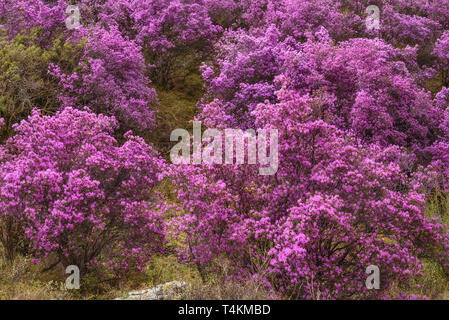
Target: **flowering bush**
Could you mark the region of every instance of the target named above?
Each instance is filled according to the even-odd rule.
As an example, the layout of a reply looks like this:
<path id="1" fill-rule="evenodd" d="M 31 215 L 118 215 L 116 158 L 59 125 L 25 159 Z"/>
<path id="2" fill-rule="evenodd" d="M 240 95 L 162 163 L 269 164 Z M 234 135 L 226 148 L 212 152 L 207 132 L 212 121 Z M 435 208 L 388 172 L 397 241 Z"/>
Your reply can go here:
<path id="1" fill-rule="evenodd" d="M 122 0 L 116 1 L 110 0 L 102 1 L 82 0 L 82 12 L 94 22 L 106 29 L 117 28 L 125 39 L 133 40 L 142 48 L 148 63 L 151 67 L 150 76 L 154 82 L 164 87 L 169 87 L 176 78 L 184 75 L 179 71 L 187 69 L 208 54 L 217 35 L 221 31 L 221 27 L 212 22 L 208 9 L 211 4 L 202 0 L 191 1 L 187 0 Z M 211 11 L 220 10 L 211 8 Z"/>
<path id="2" fill-rule="evenodd" d="M 449 86 L 449 31 L 445 31 L 442 35 L 437 41 L 435 45 L 434 53 L 437 57 L 438 61 L 437 64 L 441 71 L 442 82 L 444 86 Z"/>
<path id="3" fill-rule="evenodd" d="M 269 27 L 263 35 L 251 36 L 244 32 L 230 32 L 225 36 L 223 44 L 218 45 L 219 55 L 215 64 L 219 67 L 204 66 L 203 73 L 208 89 L 208 94 L 205 98 L 202 119 L 227 119 L 227 126 L 254 127 L 254 121 L 250 113 L 258 104 L 266 100 L 274 102 L 276 98 L 274 93 L 279 87 L 274 80 L 278 78 L 287 79 L 290 87 L 301 93 L 310 93 L 323 103 L 322 115 L 328 122 L 346 130 L 351 130 L 368 143 L 375 143 L 386 146 L 390 144 L 411 147 L 418 152 L 436 140 L 434 129 L 441 114 L 433 105 L 430 94 L 418 86 L 418 80 L 415 73 L 420 68 L 413 64 L 414 50 L 398 50 L 381 40 L 355 39 L 343 42 L 336 46 L 332 44 L 327 32 L 323 28 L 302 45 L 295 43 L 290 37 L 283 41 L 277 27 Z M 221 102 L 217 109 L 216 98 Z"/>
<path id="4" fill-rule="evenodd" d="M 214 63 L 218 68 L 209 65 L 202 65 L 203 76 L 207 85 L 209 98 L 221 100 L 220 114 L 224 113 L 228 117 L 227 126 L 251 127 L 252 122 L 250 112 L 258 103 L 273 99 L 276 87 L 273 81 L 275 76 L 281 72 L 282 64 L 282 56 L 288 48 L 288 44 L 281 43 L 280 34 L 276 27 L 271 27 L 266 30 L 257 30 L 253 34 L 249 34 L 242 30 L 238 31 L 229 31 L 223 36 L 222 41 L 217 46 L 218 55 Z M 212 119 L 218 114 L 213 105 L 206 104 L 203 108 L 204 114 L 203 119 Z"/>
<path id="5" fill-rule="evenodd" d="M 66 1 L 60 0 L 56 1 L 40 0 L 0 0 L 0 18 L 7 30 L 9 35 L 13 37 L 22 31 L 32 29 L 40 26 L 44 31 L 43 35 L 39 38 L 42 43 L 48 43 L 47 41 L 52 39 L 62 33 L 66 32 L 65 23 L 66 16 L 65 11 L 67 5 Z"/>
<path id="6" fill-rule="evenodd" d="M 86 25 L 72 31 L 66 28 L 65 23 L 68 16 L 65 11 L 69 3 L 61 0 L 56 3 L 49 1 L 35 0 L 28 2 L 16 0 L 8 1 L 4 0 L 1 7 L 0 14 L 6 21 L 5 28 L 9 37 L 14 37 L 17 33 L 16 25 L 20 26 L 19 31 L 28 32 L 39 25 L 39 30 L 31 43 L 23 41 L 34 53 L 39 49 L 43 66 L 34 77 L 36 82 L 50 82 L 54 87 L 53 80 L 48 79 L 48 74 L 52 75 L 59 84 L 60 88 L 56 93 L 60 101 L 60 107 L 82 107 L 87 106 L 95 112 L 115 116 L 121 125 L 123 131 L 133 128 L 137 131 L 147 130 L 154 126 L 154 110 L 158 103 L 157 96 L 155 90 L 149 87 L 152 81 L 146 76 L 147 68 L 141 47 L 121 34 L 113 25 L 105 29 L 94 25 L 95 21 L 83 20 Z M 29 101 L 30 107 L 42 107 L 42 105 L 34 105 L 35 101 Z M 65 51 L 53 49 L 61 45 Z M 71 59 L 60 59 L 58 53 L 63 57 Z M 44 104 L 41 100 L 37 103 Z"/>
<path id="7" fill-rule="evenodd" d="M 280 135 L 279 158 L 280 168 L 274 177 L 260 177 L 254 167 L 222 166 L 186 167 L 177 174 L 178 195 L 188 212 L 178 220 L 176 229 L 187 233 L 187 249 L 181 252 L 183 259 L 197 263 L 204 270 L 213 270 L 217 260 L 228 259 L 238 275 L 264 275 L 272 287 L 288 296 L 299 298 L 352 298 L 373 295 L 364 285 L 365 269 L 370 264 L 377 265 L 382 271 L 382 292 L 386 292 L 395 281 L 403 281 L 420 271 L 419 256 L 426 250 L 445 246 L 444 228 L 436 222 L 426 218 L 424 211 L 424 195 L 408 187 L 410 183 L 406 173 L 410 156 L 401 152 L 397 147 L 381 148 L 375 145 L 366 146 L 316 117 L 320 113 L 314 98 L 283 89 L 278 94 L 279 104 L 260 104 L 253 112 L 258 127 L 279 129 Z"/>
<path id="8" fill-rule="evenodd" d="M 110 32 L 103 29 L 95 29 L 87 43 L 84 53 L 77 66 L 78 70 L 66 75 L 57 64 L 50 65 L 50 74 L 59 79 L 61 88 L 60 99 L 63 107 L 87 106 L 97 113 L 102 113 L 108 115 L 114 115 L 125 130 L 131 128 L 136 128 L 140 130 L 146 130 L 154 126 L 154 109 L 158 102 L 155 90 L 149 87 L 150 81 L 145 75 L 146 68 L 140 48 L 132 41 L 125 40 L 117 29 L 112 28 Z"/>
<path id="9" fill-rule="evenodd" d="M 76 264 L 86 273 L 104 266 L 117 274 L 144 267 L 150 256 L 164 248 L 167 220 L 173 234 L 185 243 L 177 248 L 181 262 L 194 262 L 203 277 L 227 267 L 228 275 L 245 280 L 251 276 L 285 298 L 328 299 L 391 298 L 393 288 L 420 275 L 424 257 L 448 269 L 449 234 L 445 223 L 449 167 L 449 4 L 447 0 L 421 1 L 397 0 L 81 0 L 77 2 L 60 0 L 0 0 L 0 241 L 11 261 L 20 250 L 41 261 L 56 257 L 65 265 Z M 193 96 L 199 97 L 197 118 L 210 128 L 262 129 L 279 133 L 279 162 L 274 176 L 260 176 L 259 165 L 204 164 L 168 166 L 142 136 L 168 142 L 171 133 L 153 129 L 166 127 L 164 118 L 190 117 L 189 111 L 170 109 L 188 100 L 193 110 Z M 177 191 L 178 216 L 168 216 L 166 201 L 155 190 L 167 175 Z M 381 289 L 373 292 L 365 287 L 367 265 L 377 265 L 381 271 Z M 68 5 L 76 4 L 80 11 L 80 28 L 66 27 Z M 379 28 L 368 27 L 368 5 L 379 7 Z M 198 84 L 185 88 L 201 74 L 204 81 L 204 92 Z M 400 290 L 396 294 L 402 298 L 419 297 Z M 430 212 L 429 202 L 437 201 L 438 213 Z"/>
<path id="10" fill-rule="evenodd" d="M 53 116 L 43 116 L 35 109 L 30 117 L 14 127 L 16 134 L 5 143 L 0 154 L 0 225 L 3 246 L 12 251 L 18 236 L 23 231 L 37 259 L 42 259 L 53 252 L 64 265 L 77 265 L 83 271 L 99 264 L 103 265 L 118 273 L 126 272 L 133 267 L 142 268 L 153 252 L 160 251 L 164 242 L 163 204 L 152 191 L 163 178 L 164 163 L 142 139 L 127 132 L 124 144 L 119 145 L 111 135 L 117 124 L 114 119 L 89 112 L 67 108 Z"/>

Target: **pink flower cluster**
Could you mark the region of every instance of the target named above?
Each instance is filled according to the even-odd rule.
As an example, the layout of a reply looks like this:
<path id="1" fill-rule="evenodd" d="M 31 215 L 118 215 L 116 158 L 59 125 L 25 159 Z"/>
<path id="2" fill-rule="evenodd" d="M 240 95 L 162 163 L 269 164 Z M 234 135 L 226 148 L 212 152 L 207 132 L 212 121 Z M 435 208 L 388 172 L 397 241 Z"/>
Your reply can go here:
<path id="1" fill-rule="evenodd" d="M 177 221 L 176 230 L 183 230 L 187 235 L 187 249 L 181 251 L 182 256 L 199 264 L 206 270 L 212 269 L 218 260 L 227 259 L 235 269 L 236 276 L 265 274 L 274 288 L 287 296 L 299 298 L 317 298 L 318 291 L 321 298 L 347 298 L 372 296 L 373 292 L 365 288 L 365 270 L 368 265 L 378 265 L 382 271 L 383 291 L 375 292 L 379 297 L 395 281 L 403 281 L 420 270 L 419 257 L 430 248 L 439 252 L 438 261 L 447 261 L 448 253 L 443 247 L 445 243 L 443 225 L 426 217 L 424 195 L 415 189 L 407 173 L 415 158 L 396 146 L 382 147 L 375 144 L 365 144 L 354 135 L 327 123 L 320 118 L 325 104 L 315 96 L 301 95 L 284 87 L 277 94 L 278 103 L 259 104 L 252 113 L 258 127 L 280 129 L 280 166 L 276 175 L 270 178 L 258 176 L 256 167 L 221 166 L 197 168 L 188 167 L 177 173 L 178 195 L 188 212 Z"/>
<path id="2" fill-rule="evenodd" d="M 426 201 L 437 192 L 449 193 L 449 1 L 363 0 L 79 0 L 81 28 L 71 31 L 65 27 L 67 0 L 0 0 L 1 31 L 12 38 L 39 28 L 39 39 L 26 45 L 46 48 L 58 42 L 74 49 L 71 63 L 50 63 L 47 75 L 58 82 L 59 112 L 49 115 L 42 104 L 13 128 L 15 133 L 0 148 L 0 241 L 10 257 L 18 250 L 30 252 L 38 260 L 55 255 L 65 264 L 76 264 L 85 269 L 103 266 L 121 274 L 134 268 L 143 269 L 152 253 L 163 251 L 167 230 L 184 242 L 178 249 L 180 261 L 194 263 L 203 276 L 226 266 L 228 276 L 262 279 L 267 287 L 288 298 L 329 299 L 386 298 L 394 285 L 404 283 L 422 271 L 422 258 L 432 259 L 449 268 L 449 235 L 439 216 L 432 218 L 426 210 Z M 167 165 L 160 155 L 143 139 L 155 125 L 159 105 L 157 89 L 173 89 L 183 78 L 200 72 L 204 82 L 204 93 L 199 101 L 197 118 L 210 128 L 275 129 L 279 131 L 279 167 L 275 176 L 259 176 L 258 165 Z M 174 218 L 163 215 L 168 209 L 167 201 L 154 190 L 168 176 L 176 189 L 180 213 Z M 381 290 L 368 290 L 365 285 L 367 266 L 376 264 L 381 272 Z M 379 30 L 366 28 L 367 6 L 376 5 L 380 12 Z M 0 98 L 0 127 L 5 116 Z M 171 132 L 159 132 L 168 139 Z"/>
<path id="3" fill-rule="evenodd" d="M 81 111 L 69 107 L 53 116 L 43 116 L 36 108 L 30 117 L 14 127 L 16 134 L 7 141 L 0 151 L 0 222 L 4 222 L 2 243 L 9 249 L 19 233 L 23 232 L 35 257 L 40 260 L 53 252 L 64 265 L 78 265 L 82 271 L 92 264 L 102 263 L 118 273 L 128 271 L 131 263 L 142 269 L 151 254 L 161 250 L 165 235 L 163 219 L 164 204 L 152 191 L 164 177 L 164 161 L 140 138 L 127 133 L 123 144 L 119 144 L 111 135 L 118 124 L 113 118 L 93 114 L 89 110 Z"/>

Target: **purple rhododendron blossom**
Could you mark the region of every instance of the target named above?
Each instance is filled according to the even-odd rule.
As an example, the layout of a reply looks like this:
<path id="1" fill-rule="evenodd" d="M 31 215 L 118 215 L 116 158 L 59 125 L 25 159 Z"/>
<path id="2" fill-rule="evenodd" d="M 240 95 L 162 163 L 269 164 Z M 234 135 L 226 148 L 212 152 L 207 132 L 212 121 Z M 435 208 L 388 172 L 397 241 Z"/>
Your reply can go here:
<path id="1" fill-rule="evenodd" d="M 430 262 L 446 273 L 449 267 L 448 199 L 449 185 L 449 2 L 445 0 L 424 1 L 398 0 L 149 0 L 0 0 L 0 229 L 1 253 L 11 262 L 20 254 L 31 257 L 36 263 L 78 265 L 84 275 L 99 273 L 123 277 L 136 270 L 144 273 L 152 257 L 176 255 L 177 261 L 193 268 L 206 283 L 210 276 L 223 281 L 260 281 L 269 293 L 287 299 L 426 299 L 433 293 L 415 283 Z M 271 177 L 259 174 L 260 159 L 250 164 L 168 164 L 166 148 L 172 129 L 189 125 L 192 120 L 201 121 L 207 129 L 263 130 L 278 133 L 278 169 Z M 381 287 L 372 291 L 366 284 L 368 265 L 380 268 Z M 379 10 L 377 18 L 366 11 L 370 5 Z M 379 19 L 377 28 L 369 28 L 368 19 Z M 67 27 L 67 18 L 78 23 L 74 29 Z"/>

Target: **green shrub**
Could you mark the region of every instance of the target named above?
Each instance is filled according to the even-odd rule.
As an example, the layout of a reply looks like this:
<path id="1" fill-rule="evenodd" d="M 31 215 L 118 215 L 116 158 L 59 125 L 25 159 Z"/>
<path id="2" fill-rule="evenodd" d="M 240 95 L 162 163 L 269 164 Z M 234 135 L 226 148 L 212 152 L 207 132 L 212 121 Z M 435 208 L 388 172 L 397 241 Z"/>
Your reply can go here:
<path id="1" fill-rule="evenodd" d="M 84 46 L 84 41 L 75 45 L 61 38 L 55 39 L 50 47 L 46 48 L 40 47 L 37 40 L 42 32 L 40 27 L 30 31 L 22 32 L 11 40 L 6 36 L 4 30 L 0 29 L 0 118 L 4 118 L 6 124 L 0 130 L 0 143 L 10 136 L 12 125 L 27 117 L 33 107 L 38 107 L 46 114 L 52 114 L 59 108 L 58 93 L 58 81 L 48 74 L 48 67 L 50 63 L 58 64 L 63 70 L 73 70 L 77 68 L 78 62 Z"/>

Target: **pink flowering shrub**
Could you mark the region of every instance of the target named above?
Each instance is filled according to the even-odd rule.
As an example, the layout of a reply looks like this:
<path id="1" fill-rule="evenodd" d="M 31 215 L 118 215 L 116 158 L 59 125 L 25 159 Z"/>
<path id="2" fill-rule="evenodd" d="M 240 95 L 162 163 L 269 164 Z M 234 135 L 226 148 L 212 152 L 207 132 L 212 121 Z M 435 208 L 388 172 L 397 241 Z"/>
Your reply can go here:
<path id="1" fill-rule="evenodd" d="M 449 30 L 446 30 L 442 35 L 437 41 L 435 45 L 434 53 L 437 58 L 437 65 L 440 69 L 442 80 L 442 84 L 445 86 L 449 86 Z"/>
<path id="2" fill-rule="evenodd" d="M 331 0 L 321 0 L 317 1 L 303 0 L 281 0 L 278 4 L 274 4 L 276 1 L 271 2 L 266 11 L 266 22 L 273 23 L 281 29 L 283 34 L 295 37 L 297 39 L 301 39 L 305 40 L 307 32 L 316 32 L 323 28 L 327 29 L 333 39 L 341 40 L 350 38 L 363 33 L 365 25 L 363 20 L 357 15 L 351 15 L 346 13 L 343 6 L 339 1 Z"/>
<path id="3" fill-rule="evenodd" d="M 47 69 L 42 77 L 39 73 L 42 82 L 48 82 L 49 78 L 54 82 L 59 82 L 59 89 L 56 94 L 59 98 L 61 108 L 68 107 L 88 107 L 94 112 L 115 116 L 120 124 L 122 132 L 132 129 L 141 132 L 154 127 L 155 109 L 158 104 L 158 100 L 155 90 L 149 87 L 151 82 L 147 75 L 148 67 L 142 54 L 142 48 L 119 32 L 118 28 L 113 25 L 103 28 L 95 25 L 95 21 L 89 20 L 87 16 L 81 16 L 83 25 L 77 30 L 70 30 L 66 28 L 65 22 L 68 17 L 65 10 L 69 4 L 64 1 L 49 1 L 35 0 L 27 2 L 16 0 L 4 1 L 0 5 L 0 18 L 6 20 L 4 26 L 9 36 L 14 38 L 18 31 L 29 32 L 38 27 L 39 38 L 33 43 L 24 43 L 33 49 L 43 51 Z M 48 59 L 47 50 L 51 49 L 65 41 L 63 49 L 59 54 L 71 53 L 70 57 Z M 31 107 L 43 107 L 38 104 Z"/>
<path id="4" fill-rule="evenodd" d="M 282 64 L 282 56 L 289 48 L 288 43 L 284 44 L 280 38 L 280 34 L 276 27 L 271 27 L 266 30 L 256 30 L 252 33 L 248 33 L 242 30 L 238 31 L 228 31 L 217 46 L 218 54 L 213 64 L 219 68 L 208 65 L 202 65 L 203 77 L 207 85 L 208 91 L 203 108 L 202 119 L 212 119 L 218 114 L 213 105 L 207 105 L 208 99 L 218 99 L 221 103 L 222 112 L 228 116 L 227 126 L 251 127 L 253 121 L 250 112 L 258 103 L 273 99 L 276 86 L 273 81 L 275 76 L 281 72 Z"/>
<path id="5" fill-rule="evenodd" d="M 430 144 L 435 138 L 434 128 L 438 120 L 438 110 L 433 107 L 430 93 L 418 86 L 418 82 L 409 61 L 410 51 L 398 51 L 381 40 L 354 39 L 343 43 L 336 47 L 332 46 L 327 42 L 307 45 L 306 50 L 311 57 L 316 70 L 319 70 L 321 77 L 315 77 L 310 85 L 320 88 L 326 88 L 326 93 L 335 100 L 328 104 L 331 117 L 335 117 L 332 122 L 336 124 L 341 128 L 354 130 L 364 141 L 385 145 L 392 144 L 411 147 L 416 151 Z"/>
<path id="6" fill-rule="evenodd" d="M 425 8 L 426 12 L 432 20 L 437 21 L 441 24 L 441 25 L 446 31 L 449 27 L 449 22 L 447 18 L 449 15 L 449 4 L 447 1 L 441 0 L 435 0 L 431 2 L 429 2 L 423 3 L 423 4 Z"/>
<path id="7" fill-rule="evenodd" d="M 406 14 L 396 11 L 393 6 L 385 5 L 382 10 L 384 26 L 381 29 L 383 37 L 391 43 L 396 45 L 413 44 L 419 44 L 424 45 L 433 40 L 440 30 L 440 25 L 438 22 L 426 17 L 415 14 Z"/>
<path id="8" fill-rule="evenodd" d="M 65 22 L 66 17 L 65 10 L 67 6 L 67 2 L 63 0 L 52 1 L 46 0 L 0 0 L 0 20 L 7 30 L 9 35 L 12 37 L 16 36 L 20 31 L 40 27 L 45 31 L 40 39 L 43 43 L 47 43 L 49 39 L 51 39 L 66 31 Z"/>
<path id="9" fill-rule="evenodd" d="M 187 0 L 124 0 L 116 1 L 110 0 L 98 2 L 99 1 L 84 0 L 82 4 L 82 12 L 92 20 L 106 29 L 118 29 L 125 39 L 133 40 L 141 47 L 150 66 L 150 77 L 156 83 L 165 87 L 169 87 L 174 78 L 184 76 L 179 71 L 187 69 L 209 54 L 212 44 L 221 30 L 220 26 L 214 24 L 209 16 L 208 5 L 202 0 L 191 1 Z"/>
<path id="10" fill-rule="evenodd" d="M 253 112 L 258 128 L 279 129 L 279 171 L 272 177 L 259 176 L 255 166 L 213 166 L 185 167 L 177 173 L 176 184 L 179 189 L 178 195 L 187 211 L 176 223 L 176 230 L 186 232 L 186 249 L 179 252 L 182 258 L 196 263 L 203 270 L 215 270 L 218 260 L 227 259 L 238 276 L 263 276 L 271 287 L 289 297 L 300 298 L 324 298 L 328 299 L 366 297 L 374 293 L 365 288 L 365 269 L 369 264 L 377 265 L 382 271 L 382 290 L 375 293 L 382 296 L 395 281 L 403 281 L 420 272 L 419 256 L 426 252 L 445 245 L 443 227 L 435 221 L 426 218 L 424 210 L 424 195 L 408 187 L 410 183 L 406 173 L 410 157 L 395 147 L 383 149 L 375 145 L 367 146 L 317 117 L 323 107 L 315 98 L 283 89 L 278 94 L 279 103 L 259 105 Z"/>
<path id="11" fill-rule="evenodd" d="M 449 238 L 445 205 L 449 186 L 449 1 L 443 0 L 101 0 L 0 0 L 0 242 L 10 261 L 20 252 L 46 263 L 55 258 L 64 265 L 77 264 L 85 274 L 105 269 L 118 275 L 144 267 L 153 254 L 163 251 L 168 230 L 183 243 L 177 247 L 180 261 L 195 264 L 204 280 L 209 275 L 226 275 L 239 280 L 260 279 L 274 294 L 293 299 L 338 299 L 393 298 L 394 287 L 399 298 L 426 298 L 401 289 L 422 273 L 424 259 L 440 264 L 446 272 L 449 267 Z M 168 165 L 144 137 L 167 142 L 171 132 L 155 132 L 154 128 L 166 128 L 164 119 L 184 116 L 182 103 L 188 100 L 190 113 L 197 101 L 197 118 L 208 128 L 265 129 L 270 135 L 279 132 L 279 162 L 274 176 L 260 176 L 260 158 L 256 165 Z M 165 177 L 175 186 L 179 215 L 168 215 L 168 200 L 156 191 Z M 365 283 L 367 266 L 376 264 L 381 272 L 381 290 L 367 290 Z M 66 28 L 66 7 L 74 4 L 80 8 L 80 29 Z M 379 6 L 379 29 L 370 29 L 366 23 L 368 5 Z M 202 91 L 196 82 L 200 73 L 205 83 Z M 428 208 L 433 199 L 438 203 L 436 213 Z"/>
<path id="12" fill-rule="evenodd" d="M 435 131 L 440 112 L 433 106 L 430 93 L 420 87 L 416 74 L 420 68 L 413 62 L 414 50 L 398 50 L 378 39 L 352 39 L 333 46 L 327 32 L 323 29 L 314 35 L 310 35 L 308 41 L 301 45 L 296 43 L 290 38 L 283 41 L 277 28 L 269 27 L 265 32 L 253 35 L 243 32 L 229 32 L 217 47 L 220 53 L 215 64 L 219 67 L 203 66 L 203 74 L 208 90 L 202 109 L 201 119 L 227 119 L 227 125 L 246 128 L 255 126 L 251 114 L 257 104 L 266 101 L 277 101 L 274 92 L 279 88 L 274 80 L 278 78 L 286 78 L 290 88 L 319 97 L 325 105 L 323 109 L 322 119 L 345 130 L 351 130 L 366 142 L 379 144 L 385 146 L 391 144 L 410 147 L 415 151 L 420 151 L 435 141 L 437 133 Z M 221 101 L 218 106 L 214 100 Z"/>
<path id="13" fill-rule="evenodd" d="M 177 0 L 138 0 L 134 5 L 138 7 L 133 14 L 135 24 L 138 29 L 136 40 L 145 50 L 150 62 L 155 66 L 152 71 L 152 78 L 163 86 L 171 85 L 170 81 L 177 76 L 177 71 L 185 69 L 186 63 L 195 64 L 196 59 L 203 59 L 208 53 L 221 28 L 213 24 L 203 1 Z"/>
<path id="14" fill-rule="evenodd" d="M 95 29 L 87 43 L 84 53 L 77 66 L 78 71 L 66 75 L 58 65 L 50 65 L 50 73 L 59 79 L 61 88 L 60 99 L 63 107 L 70 106 L 87 106 L 95 112 L 115 116 L 119 122 L 125 129 L 134 128 L 145 130 L 154 127 L 154 110 L 158 103 L 155 90 L 149 87 L 151 81 L 145 76 L 146 66 L 141 52 L 141 48 L 132 41 L 125 40 L 117 29 L 111 28 L 111 32 L 103 29 Z"/>
<path id="15" fill-rule="evenodd" d="M 18 236 L 23 232 L 35 257 L 40 260 L 53 253 L 65 265 L 77 265 L 83 271 L 97 266 L 104 266 L 119 274 L 137 268 L 141 270 L 153 252 L 161 251 L 164 241 L 163 204 L 156 194 L 152 192 L 164 176 L 164 161 L 140 138 L 127 133 L 123 144 L 119 145 L 111 135 L 117 124 L 115 119 L 89 112 L 67 108 L 53 116 L 43 116 L 36 109 L 30 117 L 14 127 L 16 134 L 7 141 L 0 151 L 0 227 L 3 247 L 12 251 Z"/>

